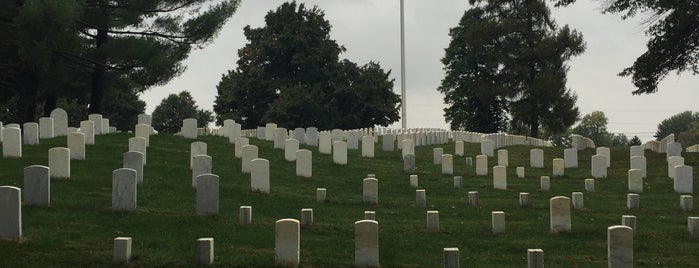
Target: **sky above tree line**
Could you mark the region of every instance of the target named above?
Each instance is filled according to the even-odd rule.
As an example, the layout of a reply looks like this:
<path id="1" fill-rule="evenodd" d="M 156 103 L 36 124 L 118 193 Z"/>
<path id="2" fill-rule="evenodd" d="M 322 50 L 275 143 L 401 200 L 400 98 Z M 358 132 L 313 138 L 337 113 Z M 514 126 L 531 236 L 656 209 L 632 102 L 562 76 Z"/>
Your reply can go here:
<path id="1" fill-rule="evenodd" d="M 559 25 L 567 24 L 583 34 L 587 47 L 586 53 L 569 61 L 568 86 L 578 94 L 577 104 L 582 115 L 598 110 L 603 111 L 609 119 L 608 130 L 614 133 L 624 133 L 630 138 L 636 134 L 644 141 L 651 140 L 661 120 L 686 110 L 699 111 L 699 77 L 690 73 L 672 74 L 660 83 L 658 93 L 636 96 L 631 94 L 634 88 L 629 77 L 620 77 L 615 75 L 632 64 L 635 59 L 644 52 L 647 39 L 644 32 L 643 16 L 623 21 L 618 14 L 600 14 L 601 1 L 580 1 L 566 8 L 551 8 L 554 17 Z M 449 29 L 456 26 L 465 11 L 469 8 L 468 1 L 458 0 L 425 1 L 405 0 L 406 83 L 408 116 L 407 123 L 409 128 L 419 127 L 450 128 L 444 120 L 443 95 L 436 90 L 444 76 L 443 66 L 440 61 L 450 41 Z M 349 59 L 361 65 L 373 60 L 380 63 L 385 70 L 390 70 L 395 86 L 394 92 L 400 95 L 400 29 L 399 0 L 366 0 L 354 1 L 332 0 L 299 1 L 310 7 L 315 5 L 325 12 L 325 18 L 332 26 L 331 37 L 348 50 L 339 57 Z M 236 66 L 237 51 L 247 43 L 242 30 L 244 26 L 263 27 L 265 14 L 279 6 L 285 1 L 273 0 L 243 1 L 238 10 L 223 28 L 215 42 L 203 49 L 193 51 L 184 63 L 188 70 L 167 84 L 144 92 L 141 97 L 147 104 L 148 114 L 168 95 L 189 89 L 200 108 L 211 110 L 217 93 L 215 89 L 223 74 Z M 400 128 L 400 121 L 391 126 Z"/>

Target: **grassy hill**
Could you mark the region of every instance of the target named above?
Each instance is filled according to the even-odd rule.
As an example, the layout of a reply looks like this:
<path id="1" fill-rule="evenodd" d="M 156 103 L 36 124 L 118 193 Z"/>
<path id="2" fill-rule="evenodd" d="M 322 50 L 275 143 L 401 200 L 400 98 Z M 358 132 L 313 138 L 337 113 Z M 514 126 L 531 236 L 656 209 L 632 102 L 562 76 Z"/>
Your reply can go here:
<path id="1" fill-rule="evenodd" d="M 213 173 L 220 176 L 220 216 L 200 217 L 195 215 L 195 190 L 191 186 L 191 172 L 189 168 L 189 141 L 177 136 L 159 135 L 151 137 L 144 182 L 138 189 L 138 211 L 130 213 L 111 212 L 111 175 L 113 170 L 122 167 L 122 153 L 127 151 L 129 134 L 111 134 L 96 137 L 96 145 L 87 145 L 87 160 L 71 162 L 71 179 L 51 181 L 51 208 L 23 207 L 23 241 L 0 241 L 0 267 L 83 267 L 112 266 L 112 244 L 115 236 L 133 237 L 133 266 L 196 266 L 196 238 L 208 237 L 215 238 L 215 265 L 226 267 L 274 267 L 274 221 L 284 218 L 300 218 L 301 208 L 314 208 L 315 225 L 301 230 L 301 267 L 351 267 L 354 261 L 354 222 L 363 219 L 364 210 L 374 210 L 379 224 L 380 260 L 383 267 L 437 267 L 442 265 L 442 248 L 459 247 L 462 267 L 526 267 L 526 249 L 543 248 L 547 267 L 606 267 L 606 227 L 621 224 L 621 215 L 636 215 L 637 221 L 634 248 L 635 264 L 640 267 L 686 267 L 699 264 L 699 240 L 689 240 L 686 224 L 688 216 L 697 216 L 699 212 L 683 213 L 679 207 L 679 195 L 673 192 L 672 180 L 668 178 L 664 155 L 645 151 L 649 168 L 639 211 L 626 209 L 628 148 L 611 149 L 612 160 L 607 179 L 597 179 L 595 193 L 584 192 L 585 209 L 572 211 L 572 233 L 549 233 L 549 198 L 584 190 L 584 180 L 590 177 L 590 158 L 595 149 L 579 151 L 580 169 L 566 169 L 566 177 L 551 178 L 551 191 L 539 191 L 539 176 L 551 174 L 551 159 L 564 156 L 561 148 L 545 148 L 545 169 L 529 169 L 529 146 L 509 147 L 508 191 L 492 190 L 492 175 L 475 177 L 475 167 L 466 167 L 464 158 L 455 156 L 455 174 L 464 177 L 464 189 L 454 189 L 452 176 L 442 175 L 440 166 L 432 164 L 432 147 L 443 147 L 445 153 L 454 153 L 454 144 L 415 148 L 420 189 L 426 189 L 427 207 L 416 207 L 415 188 L 410 187 L 408 174 L 403 173 L 400 152 L 383 152 L 377 144 L 375 159 L 361 158 L 359 150 L 350 150 L 348 166 L 333 165 L 332 156 L 319 154 L 316 147 L 303 147 L 313 151 L 313 178 L 295 177 L 295 164 L 284 160 L 283 151 L 272 149 L 272 142 L 251 139 L 250 143 L 260 147 L 259 156 L 270 160 L 271 195 L 250 192 L 250 175 L 241 173 L 241 160 L 234 157 L 234 146 L 222 137 L 200 137 L 208 146 L 208 154 L 213 157 Z M 24 146 L 22 159 L 0 159 L 0 185 L 22 186 L 23 167 L 36 164 L 47 165 L 47 149 L 66 145 L 65 137 L 43 140 L 39 146 Z M 362 204 L 362 180 L 371 172 L 379 179 L 379 205 Z M 500 210 L 506 212 L 506 234 L 491 234 L 491 211 Z M 426 232 L 426 214 L 427 210 L 439 210 L 441 232 L 431 233 Z M 252 226 L 239 226 L 239 206 L 252 205 Z M 467 191 L 479 191 L 481 208 L 468 207 Z M 518 192 L 530 192 L 531 208 L 519 208 Z M 328 202 L 316 203 L 315 192 L 318 187 L 327 188 Z M 699 166 L 699 154 L 684 153 L 686 165 Z M 479 144 L 466 144 L 466 156 L 481 154 Z M 526 166 L 526 179 L 517 179 L 515 166 Z M 497 163 L 497 158 L 489 158 L 490 167 Z"/>

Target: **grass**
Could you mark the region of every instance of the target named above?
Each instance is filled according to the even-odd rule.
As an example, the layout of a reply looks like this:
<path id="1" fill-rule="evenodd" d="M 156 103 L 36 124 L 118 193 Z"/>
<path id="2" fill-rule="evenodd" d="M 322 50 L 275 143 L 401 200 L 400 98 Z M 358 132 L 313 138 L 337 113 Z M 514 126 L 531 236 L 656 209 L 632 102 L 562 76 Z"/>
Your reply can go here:
<path id="1" fill-rule="evenodd" d="M 492 190 L 492 176 L 475 176 L 475 167 L 466 167 L 464 157 L 455 157 L 454 174 L 464 177 L 464 189 L 454 189 L 452 176 L 442 175 L 440 166 L 432 164 L 432 147 L 443 147 L 445 153 L 454 153 L 454 143 L 416 148 L 420 189 L 426 189 L 427 207 L 415 207 L 415 188 L 410 187 L 408 174 L 403 173 L 400 151 L 383 152 L 377 143 L 375 159 L 361 158 L 358 150 L 349 150 L 349 165 L 343 166 L 333 165 L 331 156 L 318 154 L 317 148 L 302 147 L 313 151 L 313 178 L 295 177 L 295 164 L 284 160 L 283 151 L 273 149 L 272 142 L 251 139 L 250 143 L 260 147 L 259 156 L 270 160 L 271 193 L 267 195 L 251 192 L 249 175 L 240 173 L 241 161 L 234 157 L 234 146 L 221 137 L 200 137 L 208 146 L 208 152 L 213 158 L 213 173 L 220 175 L 220 215 L 211 217 L 195 216 L 195 191 L 191 186 L 191 173 L 188 162 L 190 141 L 178 136 L 160 135 L 151 137 L 143 185 L 138 187 L 138 211 L 130 213 L 111 212 L 111 171 L 122 166 L 122 153 L 128 150 L 129 133 L 96 136 L 96 145 L 87 146 L 87 161 L 72 161 L 71 179 L 51 181 L 51 208 L 23 207 L 23 239 L 19 241 L 0 241 L 0 267 L 112 267 L 112 241 L 117 236 L 133 237 L 133 259 L 129 267 L 167 267 L 196 266 L 196 239 L 206 237 L 215 238 L 215 265 L 225 267 L 274 267 L 274 221 L 284 218 L 300 218 L 301 208 L 313 208 L 315 225 L 301 230 L 301 267 L 352 267 L 354 260 L 353 222 L 363 219 L 364 210 L 374 210 L 379 223 L 380 261 L 383 267 L 436 267 L 442 265 L 442 248 L 459 247 L 461 267 L 521 267 L 526 265 L 526 249 L 543 248 L 547 267 L 606 267 L 606 228 L 621 223 L 621 215 L 636 215 L 637 230 L 634 240 L 634 260 L 637 267 L 686 267 L 699 264 L 699 241 L 688 238 L 686 226 L 687 217 L 697 215 L 682 212 L 679 207 L 679 195 L 673 192 L 672 180 L 668 179 L 664 155 L 645 151 L 649 168 L 639 211 L 629 211 L 626 207 L 629 148 L 611 149 L 612 161 L 607 178 L 596 180 L 596 193 L 584 193 L 585 209 L 572 211 L 572 233 L 549 233 L 548 198 L 561 195 L 570 197 L 573 191 L 584 191 L 584 179 L 589 178 L 592 148 L 579 152 L 579 168 L 566 170 L 566 176 L 551 178 L 551 191 L 539 191 L 539 176 L 551 174 L 551 159 L 564 156 L 561 148 L 545 148 L 545 169 L 528 168 L 530 146 L 509 146 L 508 191 Z M 40 145 L 23 147 L 23 157 L 19 159 L 0 159 L 0 185 L 22 186 L 23 167 L 35 164 L 47 165 L 48 148 L 66 145 L 65 136 L 41 141 Z M 379 205 L 362 204 L 362 181 L 371 172 L 379 178 Z M 500 210 L 506 212 L 506 234 L 495 235 L 490 232 L 491 211 Z M 441 232 L 432 234 L 426 231 L 426 210 L 439 210 Z M 252 205 L 253 225 L 239 226 L 238 210 L 241 205 Z M 480 208 L 468 207 L 467 191 L 480 192 Z M 530 192 L 530 208 L 519 208 L 518 192 Z M 327 188 L 328 202 L 316 203 L 315 188 Z M 699 166 L 699 154 L 684 153 L 686 165 Z M 479 144 L 466 144 L 466 156 L 473 157 L 480 152 Z M 526 178 L 518 179 L 515 172 L 517 165 L 526 167 Z M 497 163 L 497 158 L 489 158 L 490 167 Z"/>

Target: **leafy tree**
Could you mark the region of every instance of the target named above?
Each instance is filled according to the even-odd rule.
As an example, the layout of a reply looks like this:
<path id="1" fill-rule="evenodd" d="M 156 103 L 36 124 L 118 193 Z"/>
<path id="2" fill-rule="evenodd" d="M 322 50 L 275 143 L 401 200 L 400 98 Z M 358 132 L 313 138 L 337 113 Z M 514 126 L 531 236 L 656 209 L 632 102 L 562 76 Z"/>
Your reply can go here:
<path id="1" fill-rule="evenodd" d="M 266 122 L 275 122 L 286 128 L 314 126 L 320 129 L 369 127 L 376 125 L 387 125 L 398 120 L 398 96 L 392 92 L 393 80 L 388 80 L 389 72 L 385 72 L 378 64 L 373 62 L 360 66 L 347 60 L 339 61 L 339 54 L 346 50 L 330 38 L 330 23 L 324 19 L 324 13 L 316 7 L 308 9 L 302 4 L 287 2 L 265 16 L 265 26 L 260 28 L 244 27 L 244 33 L 248 42 L 238 53 L 237 67 L 223 76 L 217 87 L 218 93 L 214 107 L 218 125 L 226 118 L 232 118 L 248 129 Z"/>
<path id="2" fill-rule="evenodd" d="M 690 126 L 688 130 L 682 132 L 678 135 L 678 139 L 677 139 L 680 143 L 686 147 L 694 145 L 699 144 L 699 122 L 693 122 Z"/>
<path id="3" fill-rule="evenodd" d="M 153 128 L 161 132 L 174 133 L 179 132 L 182 126 L 183 120 L 189 118 L 196 118 L 198 127 L 204 127 L 213 120 L 212 112 L 207 110 L 199 109 L 191 95 L 188 91 L 183 91 L 178 94 L 171 94 L 160 102 L 162 103 L 155 107 L 152 116 L 152 123 Z"/>
<path id="4" fill-rule="evenodd" d="M 628 137 L 624 134 L 622 133 L 617 134 L 612 133 L 610 136 L 611 146 L 614 147 L 628 147 L 630 142 L 629 141 Z"/>
<path id="5" fill-rule="evenodd" d="M 694 113 L 691 111 L 685 111 L 680 113 L 663 120 L 659 125 L 655 135 L 653 136 L 658 140 L 660 140 L 671 134 L 677 136 L 682 132 L 689 130 L 693 123 L 699 123 L 699 113 Z"/>
<path id="6" fill-rule="evenodd" d="M 114 126 L 118 129 L 123 130 L 133 130 L 138 121 L 138 115 L 144 113 L 146 104 L 144 101 L 140 100 L 138 96 L 131 90 L 118 89 L 110 87 L 107 91 L 104 101 L 104 111 L 103 116 L 110 119 L 110 126 Z"/>
<path id="7" fill-rule="evenodd" d="M 631 146 L 635 146 L 642 145 L 642 143 L 639 137 L 638 136 L 634 136 L 629 142 L 628 145 Z"/>
<path id="8" fill-rule="evenodd" d="M 597 146 L 607 146 L 611 145 L 611 141 L 609 132 L 607 130 L 608 119 L 605 114 L 601 111 L 594 111 L 589 114 L 586 114 L 578 125 L 573 128 L 573 134 L 577 134 L 589 138 L 593 140 Z"/>
<path id="9" fill-rule="evenodd" d="M 618 75 L 623 76 L 631 76 L 634 85 L 638 88 L 631 93 L 635 95 L 653 93 L 658 90 L 658 83 L 662 80 L 672 71 L 679 73 L 690 70 L 694 75 L 699 74 L 699 11 L 699 1 L 694 0 L 678 1 L 650 0 L 611 0 L 605 2 L 602 13 L 620 13 L 623 19 L 634 17 L 639 14 L 646 16 L 645 22 L 647 26 L 646 34 L 651 37 L 646 45 L 647 50 L 635 60 L 632 66 L 625 69 Z M 573 4 L 577 0 L 553 0 L 557 6 Z"/>
<path id="10" fill-rule="evenodd" d="M 450 30 L 451 42 L 442 61 L 445 65 L 446 75 L 438 90 L 445 94 L 445 103 L 450 106 L 444 112 L 453 129 L 469 128 L 473 130 L 492 132 L 505 129 L 508 115 L 511 119 L 510 127 L 518 133 L 528 132 L 530 136 L 539 137 L 540 127 L 554 133 L 562 133 L 578 119 L 579 113 L 575 104 L 577 96 L 566 87 L 567 60 L 585 51 L 581 34 L 565 26 L 559 29 L 550 16 L 550 11 L 543 0 L 517 0 L 513 1 L 495 0 L 470 0 L 475 7 L 466 11 L 458 26 Z"/>

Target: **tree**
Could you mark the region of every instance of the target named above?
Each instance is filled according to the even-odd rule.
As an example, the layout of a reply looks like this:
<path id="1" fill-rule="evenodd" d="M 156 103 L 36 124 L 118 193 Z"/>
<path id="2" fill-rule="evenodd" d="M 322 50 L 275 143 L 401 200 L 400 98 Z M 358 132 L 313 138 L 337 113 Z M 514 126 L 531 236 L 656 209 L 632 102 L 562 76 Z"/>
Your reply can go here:
<path id="1" fill-rule="evenodd" d="M 678 114 L 672 116 L 663 120 L 658 126 L 658 128 L 654 137 L 658 140 L 660 140 L 671 134 L 677 136 L 682 132 L 686 131 L 690 129 L 693 123 L 699 123 L 699 113 L 694 113 L 691 111 L 685 111 Z"/>
<path id="2" fill-rule="evenodd" d="M 302 4 L 287 2 L 265 16 L 265 26 L 258 28 L 244 27 L 244 33 L 248 42 L 238 53 L 237 67 L 223 76 L 217 87 L 218 94 L 214 106 L 217 123 L 221 124 L 224 119 L 231 118 L 242 124 L 244 128 L 252 128 L 267 122 L 276 122 L 280 126 L 288 128 L 314 126 L 320 129 L 372 127 L 376 125 L 387 125 L 398 120 L 397 106 L 399 101 L 398 96 L 392 92 L 393 80 L 389 80 L 389 72 L 385 72 L 378 63 L 371 62 L 361 67 L 347 60 L 339 61 L 339 55 L 346 50 L 330 38 L 330 23 L 324 19 L 324 13 L 316 7 L 308 9 Z"/>
<path id="3" fill-rule="evenodd" d="M 690 126 L 688 130 L 684 131 L 679 134 L 677 139 L 680 143 L 686 147 L 699 144 L 699 122 L 693 122 Z"/>
<path id="4" fill-rule="evenodd" d="M 610 135 L 607 129 L 608 120 L 604 112 L 600 111 L 594 111 L 584 116 L 579 124 L 573 128 L 573 134 L 576 134 L 592 139 L 597 146 L 607 146 L 611 145 Z"/>
<path id="5" fill-rule="evenodd" d="M 123 130 L 133 130 L 138 121 L 138 115 L 145 112 L 146 103 L 140 99 L 134 91 L 109 87 L 105 95 L 103 116 L 110 119 L 110 126 L 114 126 L 118 129 Z"/>
<path id="6" fill-rule="evenodd" d="M 155 107 L 152 116 L 152 120 L 153 128 L 161 132 L 174 133 L 179 132 L 182 126 L 183 120 L 189 118 L 196 118 L 198 127 L 204 127 L 213 120 L 212 112 L 207 110 L 199 109 L 191 95 L 188 91 L 183 91 L 178 94 L 171 94 L 160 102 L 162 103 Z"/>
<path id="7" fill-rule="evenodd" d="M 580 113 L 575 105 L 577 96 L 565 87 L 567 70 L 566 61 L 584 51 L 582 35 L 566 26 L 559 29 L 550 16 L 550 11 L 543 0 L 517 0 L 513 1 L 495 0 L 470 0 L 475 7 L 466 11 L 458 26 L 450 30 L 451 42 L 442 61 L 445 66 L 446 74 L 438 90 L 445 94 L 445 103 L 450 106 L 445 109 L 445 116 L 453 129 L 465 129 L 492 132 L 506 129 L 510 117 L 510 128 L 521 134 L 525 133 L 538 138 L 541 127 L 551 133 L 562 133 L 576 122 Z"/>
<path id="8" fill-rule="evenodd" d="M 614 147 L 628 147 L 630 142 L 629 141 L 628 137 L 625 134 L 621 133 L 617 134 L 614 133 L 610 134 L 610 138 L 611 146 Z"/>
<path id="9" fill-rule="evenodd" d="M 623 19 L 634 17 L 639 14 L 646 16 L 645 22 L 647 27 L 646 34 L 652 38 L 646 43 L 647 50 L 635 60 L 632 66 L 624 69 L 619 76 L 631 76 L 633 84 L 638 88 L 631 93 L 636 95 L 653 93 L 658 90 L 658 83 L 662 80 L 672 71 L 679 73 L 690 71 L 695 75 L 699 74 L 699 11 L 699 1 L 694 0 L 680 1 L 646 0 L 611 0 L 605 1 L 606 5 L 602 9 L 602 13 L 621 13 Z M 553 0 L 557 6 L 564 6 L 575 2 L 577 0 Z"/>
<path id="10" fill-rule="evenodd" d="M 631 146 L 638 146 L 642 145 L 642 143 L 639 137 L 638 136 L 635 136 L 629 141 L 628 145 Z"/>

